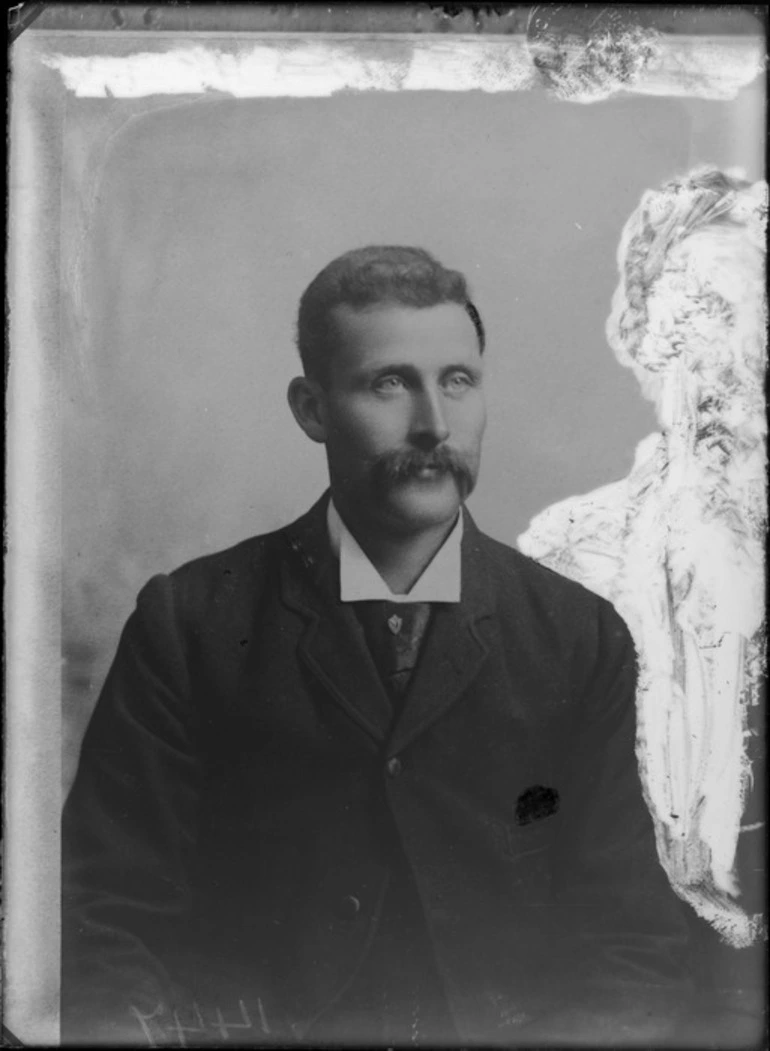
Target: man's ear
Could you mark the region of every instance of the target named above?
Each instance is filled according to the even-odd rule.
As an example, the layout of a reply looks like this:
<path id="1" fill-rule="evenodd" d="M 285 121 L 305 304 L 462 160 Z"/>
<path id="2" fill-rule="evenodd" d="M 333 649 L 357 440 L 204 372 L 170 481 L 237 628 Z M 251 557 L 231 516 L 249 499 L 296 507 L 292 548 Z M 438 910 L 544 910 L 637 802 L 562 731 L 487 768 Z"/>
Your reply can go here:
<path id="1" fill-rule="evenodd" d="M 324 392 L 320 384 L 303 376 L 294 378 L 290 383 L 287 394 L 291 410 L 298 424 L 310 439 L 319 443 L 325 443 L 327 436 L 327 432 L 325 412 L 325 397 Z"/>

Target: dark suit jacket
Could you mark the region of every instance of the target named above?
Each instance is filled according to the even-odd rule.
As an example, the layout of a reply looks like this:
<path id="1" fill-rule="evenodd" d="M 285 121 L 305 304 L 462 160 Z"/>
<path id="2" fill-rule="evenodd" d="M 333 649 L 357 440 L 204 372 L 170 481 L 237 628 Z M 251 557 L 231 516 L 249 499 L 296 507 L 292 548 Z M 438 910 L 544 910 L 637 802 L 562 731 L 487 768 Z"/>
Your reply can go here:
<path id="1" fill-rule="evenodd" d="M 327 547 L 324 499 L 295 524 L 153 578 L 141 592 L 84 739 L 78 774 L 64 813 L 62 1013 L 64 1040 L 283 1042 L 312 1041 L 313 1027 L 352 981 L 372 941 L 395 860 L 393 832 L 414 876 L 437 964 L 458 1032 L 464 1041 L 508 1046 L 571 1034 L 592 1044 L 652 1039 L 663 1031 L 686 984 L 681 967 L 686 928 L 657 857 L 635 763 L 635 653 L 627 629 L 608 602 L 480 533 L 467 514 L 462 551 L 462 603 L 438 606 L 400 719 L 392 729 L 389 701 L 352 611 L 338 601 L 337 564 Z"/>

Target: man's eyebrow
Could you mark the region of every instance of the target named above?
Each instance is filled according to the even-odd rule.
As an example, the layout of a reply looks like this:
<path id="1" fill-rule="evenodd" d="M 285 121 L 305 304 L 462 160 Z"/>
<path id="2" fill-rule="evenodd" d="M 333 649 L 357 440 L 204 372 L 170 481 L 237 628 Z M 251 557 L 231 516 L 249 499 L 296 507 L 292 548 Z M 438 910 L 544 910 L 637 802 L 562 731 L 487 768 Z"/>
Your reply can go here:
<path id="1" fill-rule="evenodd" d="M 369 366 L 365 366 L 363 370 L 373 374 L 382 374 L 394 371 L 400 372 L 407 371 L 414 373 L 418 371 L 417 366 L 413 362 L 407 361 L 401 362 L 392 362 L 380 364 L 373 364 Z"/>
<path id="2" fill-rule="evenodd" d="M 410 378 L 419 378 L 421 370 L 411 362 L 395 362 L 387 364 L 362 367 L 358 375 L 367 379 L 376 379 L 384 375 L 398 374 Z M 463 362 L 458 362 L 442 366 L 438 373 L 443 376 L 455 372 L 464 372 L 475 378 L 480 378 L 483 372 L 481 367 Z"/>

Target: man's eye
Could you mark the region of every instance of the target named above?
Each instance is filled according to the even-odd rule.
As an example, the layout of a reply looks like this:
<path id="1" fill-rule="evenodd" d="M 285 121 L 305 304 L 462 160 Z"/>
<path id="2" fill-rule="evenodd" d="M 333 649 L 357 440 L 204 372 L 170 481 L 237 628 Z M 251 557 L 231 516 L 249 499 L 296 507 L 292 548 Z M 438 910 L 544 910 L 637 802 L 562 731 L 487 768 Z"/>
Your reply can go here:
<path id="1" fill-rule="evenodd" d="M 459 392 L 473 386 L 473 379 L 468 373 L 462 372 L 455 372 L 446 377 L 444 383 L 446 388 L 451 392 Z"/>
<path id="2" fill-rule="evenodd" d="M 394 392 L 404 388 L 404 380 L 396 375 L 390 375 L 381 377 L 375 383 L 374 388 L 377 392 L 388 393 Z"/>

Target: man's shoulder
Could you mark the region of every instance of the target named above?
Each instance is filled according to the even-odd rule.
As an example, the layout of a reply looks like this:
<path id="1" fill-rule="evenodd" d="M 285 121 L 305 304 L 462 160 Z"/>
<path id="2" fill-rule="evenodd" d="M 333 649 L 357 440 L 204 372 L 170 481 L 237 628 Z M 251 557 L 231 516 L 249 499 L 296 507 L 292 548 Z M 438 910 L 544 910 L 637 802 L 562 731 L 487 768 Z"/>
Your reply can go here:
<path id="1" fill-rule="evenodd" d="M 215 579 L 221 576 L 253 572 L 261 565 L 280 544 L 282 528 L 273 531 L 252 536 L 243 539 L 227 547 L 197 556 L 174 568 L 168 575 L 175 580 Z"/>
<path id="2" fill-rule="evenodd" d="M 513 588 L 537 591 L 574 603 L 594 605 L 598 602 L 606 605 L 604 599 L 578 582 L 567 577 L 523 553 L 516 548 L 477 530 L 475 535 L 480 550 L 492 571 L 492 577 L 497 587 L 506 592 Z"/>
<path id="3" fill-rule="evenodd" d="M 149 580 L 140 593 L 138 603 L 140 607 L 163 607 L 190 624 L 213 618 L 218 610 L 224 615 L 236 615 L 239 608 L 246 610 L 261 593 L 277 588 L 283 552 L 287 549 L 283 528 L 249 537 L 227 547 L 195 557 L 166 572 L 158 573 Z"/>
<path id="4" fill-rule="evenodd" d="M 554 633 L 559 639 L 578 641 L 592 648 L 613 639 L 625 646 L 631 642 L 627 626 L 613 605 L 603 597 L 575 581 L 538 562 L 514 548 L 477 530 L 476 542 L 487 567 L 486 576 L 495 592 L 495 604 L 501 625 L 513 626 L 517 632 Z"/>
<path id="5" fill-rule="evenodd" d="M 325 528 L 326 493 L 310 509 L 295 519 L 288 518 L 285 523 L 271 530 L 250 536 L 227 547 L 195 558 L 184 563 L 168 574 L 177 584 L 203 582 L 213 583 L 227 580 L 232 584 L 238 582 L 253 583 L 264 571 L 276 567 L 291 550 L 293 538 L 311 536 L 317 541 Z"/>

